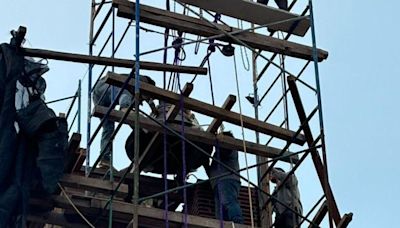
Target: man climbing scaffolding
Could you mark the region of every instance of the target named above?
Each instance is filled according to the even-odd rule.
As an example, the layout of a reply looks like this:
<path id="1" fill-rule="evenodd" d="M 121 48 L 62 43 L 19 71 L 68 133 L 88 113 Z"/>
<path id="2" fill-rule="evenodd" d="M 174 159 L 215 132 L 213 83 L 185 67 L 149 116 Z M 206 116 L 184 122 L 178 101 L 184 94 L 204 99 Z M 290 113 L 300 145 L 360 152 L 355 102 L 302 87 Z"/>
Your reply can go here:
<path id="1" fill-rule="evenodd" d="M 300 217 L 292 211 L 293 210 L 302 215 L 302 205 L 300 200 L 300 196 L 298 186 L 298 182 L 296 176 L 292 173 L 284 184 L 283 181 L 288 175 L 283 169 L 279 168 L 273 168 L 269 177 L 270 181 L 276 185 L 275 191 L 273 192 L 273 196 L 278 200 L 291 208 L 292 210 L 279 203 L 272 200 L 273 208 L 275 214 L 275 224 L 274 222 L 276 228 L 293 228 L 297 226 L 300 221 Z"/>
<path id="2" fill-rule="evenodd" d="M 106 83 L 105 76 L 98 81 L 98 82 L 94 89 L 93 94 L 93 100 L 95 105 L 99 105 L 107 107 L 111 106 L 112 102 L 112 98 L 120 92 L 120 88 L 114 87 Z M 100 162 L 99 167 L 108 169 L 110 166 L 111 150 L 111 146 L 107 146 L 108 142 L 111 138 L 114 128 L 114 122 L 106 119 L 103 124 L 103 128 L 101 142 L 101 150 L 104 155 Z M 126 89 L 125 89 L 117 102 L 120 106 L 120 110 L 127 111 L 128 107 L 135 101 L 131 93 Z M 157 112 L 155 105 L 152 98 L 142 95 L 141 97 L 140 106 L 143 100 L 147 102 L 151 108 L 152 112 Z M 150 77 L 146 76 L 141 76 L 140 78 L 142 82 L 148 83 L 155 86 L 155 83 Z M 128 77 L 128 74 L 120 74 Z M 114 95 L 112 94 L 114 90 Z"/>

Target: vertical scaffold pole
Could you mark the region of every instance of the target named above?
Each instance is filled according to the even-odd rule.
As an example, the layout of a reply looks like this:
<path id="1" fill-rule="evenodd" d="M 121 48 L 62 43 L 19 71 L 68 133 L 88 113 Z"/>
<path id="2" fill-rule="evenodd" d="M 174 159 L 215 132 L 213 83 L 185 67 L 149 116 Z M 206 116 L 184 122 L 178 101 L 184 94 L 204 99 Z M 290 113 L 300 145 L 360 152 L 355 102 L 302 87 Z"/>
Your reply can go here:
<path id="1" fill-rule="evenodd" d="M 112 53 L 111 57 L 114 58 L 115 56 L 115 7 L 111 6 L 112 8 Z M 114 153 L 113 142 L 111 142 L 110 159 L 109 178 L 111 183 L 113 183 L 114 179 L 114 172 L 113 168 L 114 158 Z M 110 201 L 109 206 L 109 228 L 112 228 L 113 220 L 113 195 L 112 195 L 109 200 Z M 113 85 L 111 90 L 112 92 L 111 98 L 114 103 L 115 95 L 115 88 Z M 113 73 L 114 71 L 114 67 L 113 65 L 111 69 Z"/>
<path id="2" fill-rule="evenodd" d="M 82 93 L 81 80 L 79 80 L 78 85 L 78 105 L 77 109 L 78 107 L 77 113 L 78 111 L 77 130 L 77 131 L 80 135 L 81 131 L 81 99 Z"/>
<path id="3" fill-rule="evenodd" d="M 314 15 L 312 0 L 309 0 L 310 18 L 311 34 L 312 38 L 313 50 L 313 59 L 315 71 L 315 76 L 317 91 L 317 95 L 319 111 L 319 120 L 321 140 L 322 145 L 322 149 L 324 168 L 325 177 L 324 179 L 325 189 L 328 189 L 328 173 L 327 160 L 325 142 L 323 116 L 322 101 L 319 74 L 318 59 L 318 52 L 316 42 L 316 37 Z M 327 198 L 328 208 L 331 208 L 332 200 L 330 196 L 330 194 L 326 194 Z M 333 227 L 332 218 L 332 217 L 331 213 L 327 213 L 329 214 L 329 223 L 331 228 Z M 329 212 L 331 211 L 330 209 Z"/>
<path id="4" fill-rule="evenodd" d="M 135 126 L 134 133 L 135 137 L 134 158 L 134 188 L 133 205 L 134 203 L 133 212 L 133 228 L 138 228 L 138 210 L 139 188 L 139 178 L 140 174 L 139 167 L 139 145 L 140 141 L 139 132 L 139 112 L 140 90 L 140 48 L 139 50 L 140 44 L 140 0 L 136 0 L 135 9 L 135 14 L 136 12 L 135 19 L 135 56 L 136 60 L 135 67 Z"/>
<path id="5" fill-rule="evenodd" d="M 90 171 L 90 152 L 91 120 L 91 95 L 92 77 L 92 73 L 93 65 L 89 63 L 88 76 L 88 88 L 87 95 L 88 93 L 87 108 L 87 129 L 86 142 L 87 140 L 86 157 L 85 174 L 87 177 Z M 90 23 L 89 42 L 89 56 L 93 55 L 93 34 L 94 22 L 95 4 L 95 0 L 92 0 L 91 7 Z"/>

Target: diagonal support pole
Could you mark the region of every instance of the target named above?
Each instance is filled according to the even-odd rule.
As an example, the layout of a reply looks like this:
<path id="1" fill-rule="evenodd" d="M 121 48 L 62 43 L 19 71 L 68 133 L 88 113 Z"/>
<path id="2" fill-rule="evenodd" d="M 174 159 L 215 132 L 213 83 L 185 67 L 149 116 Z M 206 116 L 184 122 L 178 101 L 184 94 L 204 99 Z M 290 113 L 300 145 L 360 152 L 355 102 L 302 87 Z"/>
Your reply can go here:
<path id="1" fill-rule="evenodd" d="M 336 225 L 340 222 L 341 219 L 339 211 L 333 195 L 332 190 L 329 184 L 326 180 L 326 176 L 324 170 L 324 166 L 321 159 L 320 155 L 316 152 L 311 153 L 313 162 L 317 172 L 320 181 L 328 202 L 328 209 Z M 296 78 L 290 75 L 287 80 L 297 112 L 301 123 L 307 118 L 305 112 L 297 86 L 295 82 Z M 307 144 L 311 147 L 314 140 L 312 134 L 310 127 L 308 123 L 306 123 L 303 128 L 303 131 L 306 138 Z"/>

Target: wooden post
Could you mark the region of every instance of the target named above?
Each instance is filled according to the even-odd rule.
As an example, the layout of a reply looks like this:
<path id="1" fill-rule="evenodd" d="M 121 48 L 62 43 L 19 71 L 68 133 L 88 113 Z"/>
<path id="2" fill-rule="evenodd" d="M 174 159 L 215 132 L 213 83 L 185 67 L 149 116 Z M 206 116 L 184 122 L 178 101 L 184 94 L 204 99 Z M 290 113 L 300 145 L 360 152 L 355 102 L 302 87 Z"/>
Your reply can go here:
<path id="1" fill-rule="evenodd" d="M 333 194 L 332 190 L 328 182 L 326 185 L 324 167 L 321 158 L 317 151 L 314 149 L 311 154 L 313 162 L 315 167 L 322 187 L 326 196 L 328 203 L 328 207 L 330 215 L 331 214 L 334 221 L 337 226 L 340 221 L 341 217 L 335 200 Z M 294 103 L 301 123 L 305 122 L 306 118 L 307 118 L 305 112 L 297 86 L 295 82 L 296 78 L 290 75 L 287 80 L 288 80 L 289 89 L 291 92 Z M 303 127 L 303 131 L 306 138 L 307 143 L 309 147 L 312 147 L 314 141 L 310 127 L 307 122 Z"/>

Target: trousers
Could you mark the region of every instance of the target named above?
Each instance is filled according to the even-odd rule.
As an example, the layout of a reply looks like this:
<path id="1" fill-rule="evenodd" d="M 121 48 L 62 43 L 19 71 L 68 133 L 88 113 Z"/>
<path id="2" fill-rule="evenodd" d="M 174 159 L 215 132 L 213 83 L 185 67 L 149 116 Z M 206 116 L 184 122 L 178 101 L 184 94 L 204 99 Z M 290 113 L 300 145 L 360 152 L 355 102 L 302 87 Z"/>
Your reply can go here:
<path id="1" fill-rule="evenodd" d="M 238 197 L 240 189 L 240 182 L 236 180 L 232 179 L 224 179 L 219 181 L 215 187 L 214 191 L 215 209 L 215 214 L 217 219 L 221 219 L 221 212 L 223 220 L 228 221 L 233 221 L 234 223 L 243 224 L 244 222 L 240 205 L 238 201 Z"/>

